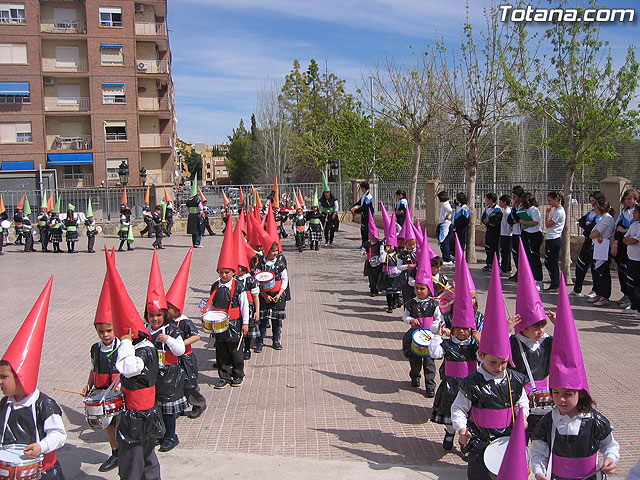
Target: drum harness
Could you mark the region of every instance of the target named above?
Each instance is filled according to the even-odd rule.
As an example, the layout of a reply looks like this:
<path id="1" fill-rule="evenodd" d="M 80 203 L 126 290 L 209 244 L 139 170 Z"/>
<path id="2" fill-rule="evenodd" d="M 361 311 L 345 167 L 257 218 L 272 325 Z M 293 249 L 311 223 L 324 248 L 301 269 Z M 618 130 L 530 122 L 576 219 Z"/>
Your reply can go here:
<path id="1" fill-rule="evenodd" d="M 14 409 L 14 403 L 10 403 L 12 404 L 8 405 L 6 411 L 2 426 L 2 433 L 0 437 L 0 448 L 4 447 L 3 446 L 5 434 L 10 414 Z M 36 439 L 35 443 L 39 443 L 40 439 L 36 417 L 35 399 L 31 405 L 31 409 L 32 417 L 34 421 L 34 428 Z"/>
<path id="2" fill-rule="evenodd" d="M 515 415 L 513 399 L 511 386 L 510 377 L 508 373 L 509 372 L 505 370 L 505 375 L 507 379 L 509 392 L 510 404 L 512 416 L 512 421 L 514 425 L 515 423 Z M 480 432 L 484 433 L 484 432 L 483 428 L 479 425 L 473 417 L 473 413 L 471 413 L 471 419 L 475 424 L 480 431 Z M 490 444 L 490 439 L 489 442 Z"/>

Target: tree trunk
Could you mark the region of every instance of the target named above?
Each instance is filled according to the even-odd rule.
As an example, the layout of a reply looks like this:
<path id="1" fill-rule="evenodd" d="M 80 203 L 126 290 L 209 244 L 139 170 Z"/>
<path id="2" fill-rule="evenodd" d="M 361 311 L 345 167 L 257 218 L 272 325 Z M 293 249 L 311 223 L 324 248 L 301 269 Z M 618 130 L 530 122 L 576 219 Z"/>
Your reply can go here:
<path id="1" fill-rule="evenodd" d="M 413 144 L 414 157 L 412 169 L 411 182 L 410 194 L 409 201 L 409 206 L 412 212 L 414 210 L 417 188 L 418 176 L 421 153 L 421 145 L 420 140 L 414 138 L 414 146 Z"/>
<path id="2" fill-rule="evenodd" d="M 570 225 L 572 221 L 571 213 L 572 207 L 572 203 L 573 183 L 575 170 L 572 166 L 568 166 L 563 189 L 565 204 L 566 219 L 565 226 L 562 236 L 562 245 L 560 261 L 560 267 L 561 271 L 564 275 L 567 286 L 573 284 L 570 267 L 571 265 L 571 246 Z"/>
<path id="3" fill-rule="evenodd" d="M 474 129 L 471 133 L 469 141 L 467 156 L 465 180 L 467 191 L 467 200 L 470 213 L 469 224 L 467 235 L 466 250 L 466 259 L 469 264 L 477 262 L 475 249 L 476 229 L 476 208 L 475 204 L 476 196 L 476 188 L 478 152 L 478 132 Z"/>

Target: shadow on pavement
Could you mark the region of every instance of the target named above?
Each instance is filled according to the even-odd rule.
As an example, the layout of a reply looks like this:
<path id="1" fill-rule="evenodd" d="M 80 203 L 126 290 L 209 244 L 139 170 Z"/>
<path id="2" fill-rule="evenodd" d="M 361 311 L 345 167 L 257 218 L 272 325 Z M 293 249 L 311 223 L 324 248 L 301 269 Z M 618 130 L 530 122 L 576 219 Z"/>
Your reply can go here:
<path id="1" fill-rule="evenodd" d="M 321 347 L 329 347 L 344 350 L 350 351 L 354 353 L 363 354 L 375 355 L 377 357 L 385 357 L 391 360 L 403 360 L 404 357 L 400 349 L 388 349 L 378 348 L 356 347 L 341 345 L 333 345 L 318 343 L 312 343 Z"/>
<path id="2" fill-rule="evenodd" d="M 416 389 L 410 386 L 410 380 L 402 381 L 368 377 L 320 370 L 311 368 L 312 371 L 337 380 L 345 380 L 357 385 L 362 386 L 364 391 L 377 394 L 390 394 L 397 393 L 401 390 L 410 391 L 416 391 Z"/>
<path id="3" fill-rule="evenodd" d="M 104 480 L 105 477 L 88 474 L 81 469 L 82 463 L 95 465 L 98 466 L 108 458 L 108 455 L 96 451 L 89 448 L 80 447 L 67 443 L 58 451 L 60 461 L 66 480 Z"/>
<path id="4" fill-rule="evenodd" d="M 431 408 L 425 406 L 419 405 L 417 400 L 415 405 L 409 405 L 396 402 L 374 401 L 365 399 L 327 390 L 324 391 L 354 405 L 358 413 L 365 417 L 377 417 L 367 411 L 372 410 L 386 412 L 392 415 L 393 420 L 399 423 L 415 425 L 420 425 L 427 422 L 431 415 Z"/>
<path id="5" fill-rule="evenodd" d="M 377 331 L 355 330 L 329 329 L 326 330 L 340 333 L 358 335 L 365 336 L 376 339 L 384 339 L 397 340 L 401 341 L 405 332 L 391 332 Z"/>

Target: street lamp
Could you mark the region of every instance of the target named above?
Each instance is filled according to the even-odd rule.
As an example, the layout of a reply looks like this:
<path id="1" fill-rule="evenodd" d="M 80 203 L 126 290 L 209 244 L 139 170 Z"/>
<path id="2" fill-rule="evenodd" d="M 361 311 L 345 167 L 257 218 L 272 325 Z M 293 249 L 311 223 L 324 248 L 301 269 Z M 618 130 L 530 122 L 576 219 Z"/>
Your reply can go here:
<path id="1" fill-rule="evenodd" d="M 120 183 L 124 186 L 126 186 L 128 182 L 129 176 L 129 168 L 126 162 L 126 161 L 123 160 L 119 166 L 118 169 L 118 173 L 120 181 Z"/>
<path id="2" fill-rule="evenodd" d="M 285 178 L 287 184 L 289 184 L 291 183 L 292 175 L 292 170 L 290 166 L 291 165 L 287 165 L 284 170 Z"/>
<path id="3" fill-rule="evenodd" d="M 336 182 L 339 174 L 339 165 L 336 161 L 331 161 L 329 164 L 329 182 Z"/>
<path id="4" fill-rule="evenodd" d="M 147 179 L 147 175 L 146 168 L 141 166 L 139 174 L 142 186 L 145 186 Z"/>

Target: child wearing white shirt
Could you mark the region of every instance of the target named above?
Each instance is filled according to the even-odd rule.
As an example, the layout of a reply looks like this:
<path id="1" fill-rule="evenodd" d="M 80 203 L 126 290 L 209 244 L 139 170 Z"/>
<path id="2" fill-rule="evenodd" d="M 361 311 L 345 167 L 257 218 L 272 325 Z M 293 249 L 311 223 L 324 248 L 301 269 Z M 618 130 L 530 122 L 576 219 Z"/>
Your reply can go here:
<path id="1" fill-rule="evenodd" d="M 629 258 L 627 272 L 627 286 L 631 303 L 631 309 L 637 310 L 636 320 L 640 320 L 640 203 L 634 207 L 633 214 L 634 221 L 629 227 L 623 239 L 623 243 L 627 246 L 627 254 Z"/>

